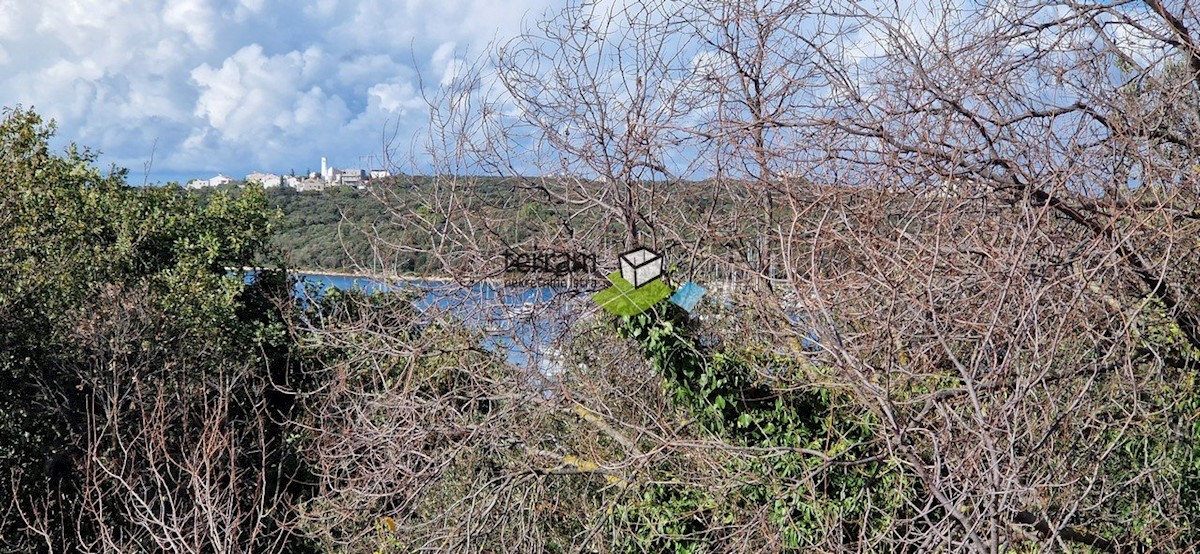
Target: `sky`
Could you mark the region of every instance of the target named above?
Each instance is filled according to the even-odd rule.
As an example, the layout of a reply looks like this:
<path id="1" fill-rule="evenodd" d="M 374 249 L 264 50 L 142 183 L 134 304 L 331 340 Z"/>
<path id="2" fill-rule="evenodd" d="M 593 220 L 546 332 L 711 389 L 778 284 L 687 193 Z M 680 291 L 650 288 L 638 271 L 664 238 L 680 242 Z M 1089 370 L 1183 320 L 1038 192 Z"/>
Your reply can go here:
<path id="1" fill-rule="evenodd" d="M 561 0 L 0 0 L 0 105 L 23 106 L 57 122 L 59 145 L 71 142 L 100 151 L 99 167 L 128 167 L 130 183 L 180 181 L 223 173 L 239 179 L 253 171 L 299 174 L 319 170 L 322 155 L 335 167 L 380 166 L 385 136 L 396 136 L 399 148 L 407 153 L 407 141 L 428 122 L 420 88 L 436 87 L 466 61 L 475 59 L 492 41 L 518 35 L 524 18 L 535 19 Z"/>
<path id="2" fill-rule="evenodd" d="M 388 169 L 422 173 L 421 166 L 408 164 L 411 138 L 427 127 L 428 115 L 421 89 L 430 92 L 488 49 L 489 44 L 516 36 L 522 27 L 567 4 L 563 0 L 0 0 L 0 106 L 32 108 L 57 122 L 59 147 L 71 141 L 101 152 L 99 167 L 127 167 L 131 184 L 206 179 L 220 172 L 239 179 L 254 171 L 301 174 L 319 170 L 322 156 L 337 168 L 382 168 L 386 137 L 392 137 L 399 164 Z M 915 35 L 922 35 L 930 0 L 912 0 L 894 5 Z M 866 31 L 848 39 L 853 64 L 881 52 L 878 38 Z M 620 4 L 622 0 L 602 0 L 599 4 Z"/>

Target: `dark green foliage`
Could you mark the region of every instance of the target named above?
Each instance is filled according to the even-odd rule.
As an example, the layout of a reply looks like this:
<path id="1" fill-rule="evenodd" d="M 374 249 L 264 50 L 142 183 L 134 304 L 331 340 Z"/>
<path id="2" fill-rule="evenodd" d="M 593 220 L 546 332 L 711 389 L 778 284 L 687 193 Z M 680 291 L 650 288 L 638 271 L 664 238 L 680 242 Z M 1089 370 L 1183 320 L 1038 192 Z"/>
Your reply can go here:
<path id="1" fill-rule="evenodd" d="M 777 388 L 774 383 L 811 381 L 819 373 L 801 360 L 753 350 L 745 345 L 715 349 L 700 345 L 693 335 L 693 325 L 683 311 L 665 303 L 640 315 L 620 319 L 618 333 L 639 343 L 664 381 L 665 390 L 686 418 L 692 419 L 702 435 L 751 452 L 771 452 L 770 456 L 730 456 L 725 469 L 743 483 L 718 495 L 711 488 L 672 484 L 649 485 L 640 498 L 619 510 L 618 525 L 628 527 L 635 537 L 630 546 L 633 551 L 694 552 L 722 551 L 722 529 L 766 508 L 777 548 L 801 549 L 825 543 L 832 537 L 857 544 L 852 549 L 864 549 L 871 539 L 889 532 L 920 492 L 912 480 L 884 457 L 872 430 L 878 423 L 848 396 L 814 384 L 803 388 Z M 671 482 L 669 473 L 656 478 Z"/>
<path id="2" fill-rule="evenodd" d="M 274 240 L 274 245 L 283 252 L 291 264 L 297 267 L 332 270 L 350 270 L 358 266 L 370 267 L 373 257 L 372 241 L 381 238 L 391 241 L 396 241 L 395 226 L 389 225 L 389 215 L 380 203 L 366 192 L 346 187 L 338 187 L 325 192 L 295 192 L 289 189 L 271 190 L 269 197 L 270 205 L 282 214 L 279 231 Z"/>
<path id="3" fill-rule="evenodd" d="M 266 191 L 267 207 L 279 216 L 270 243 L 273 250 L 279 253 L 289 266 L 310 270 L 353 271 L 376 267 L 379 241 L 391 245 L 419 245 L 428 241 L 427 237 L 423 238 L 369 191 L 346 187 L 335 187 L 319 192 L 299 192 L 284 186 Z M 434 272 L 425 256 L 418 253 L 406 253 L 402 259 L 385 260 L 403 272 L 427 274 Z M 238 197 L 255 187 L 231 187 L 226 190 L 204 190 L 188 192 L 203 204 L 218 196 Z"/>
<path id="4" fill-rule="evenodd" d="M 206 436 L 231 441 L 227 463 L 249 482 L 225 484 L 231 490 L 252 490 L 259 477 L 267 500 L 304 492 L 290 480 L 298 469 L 295 454 L 282 446 L 292 399 L 273 385 L 295 380 L 284 318 L 289 288 L 283 272 L 261 272 L 251 283 L 224 268 L 261 263 L 274 221 L 261 188 L 211 196 L 203 205 L 177 188 L 128 188 L 120 170 L 106 176 L 91 167 L 96 155 L 73 146 L 60 156 L 47 146 L 54 129 L 29 110 L 6 110 L 0 132 L 0 351 L 0 473 L 6 476 L 5 488 L 21 492 L 2 524 L 4 552 L 96 550 L 104 539 L 142 550 L 156 543 L 132 524 L 128 486 L 157 496 L 171 494 L 176 518 L 194 505 L 185 464 Z M 222 531 L 247 550 L 268 549 L 286 536 L 277 512 L 250 537 L 248 528 Z M 257 510 L 253 496 L 233 499 L 234 514 Z M 138 471 L 113 482 L 98 467 L 132 468 Z M 226 422 L 215 428 L 215 413 Z"/>

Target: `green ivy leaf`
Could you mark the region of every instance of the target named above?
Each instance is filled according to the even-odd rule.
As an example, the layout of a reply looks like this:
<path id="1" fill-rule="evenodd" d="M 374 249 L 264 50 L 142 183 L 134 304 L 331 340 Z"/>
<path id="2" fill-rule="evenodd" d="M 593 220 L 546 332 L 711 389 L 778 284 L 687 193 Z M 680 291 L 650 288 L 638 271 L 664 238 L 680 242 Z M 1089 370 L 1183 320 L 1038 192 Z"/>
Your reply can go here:
<path id="1" fill-rule="evenodd" d="M 749 427 L 751 422 L 751 416 L 747 413 L 742 413 L 738 418 L 737 422 L 739 427 L 744 428 Z"/>

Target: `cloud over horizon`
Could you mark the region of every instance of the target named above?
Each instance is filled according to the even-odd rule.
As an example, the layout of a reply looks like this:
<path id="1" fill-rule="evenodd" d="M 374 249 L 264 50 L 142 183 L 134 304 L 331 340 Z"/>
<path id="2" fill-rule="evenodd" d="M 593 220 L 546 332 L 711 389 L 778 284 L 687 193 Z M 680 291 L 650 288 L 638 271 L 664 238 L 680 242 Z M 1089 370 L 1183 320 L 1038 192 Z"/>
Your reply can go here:
<path id="1" fill-rule="evenodd" d="M 220 171 L 240 178 L 251 171 L 300 172 L 318 167 L 322 155 L 341 168 L 363 165 L 363 158 L 382 155 L 382 134 L 396 125 L 396 136 L 405 141 L 427 123 L 420 87 L 447 82 L 466 60 L 479 55 L 491 40 L 517 35 L 526 16 L 537 17 L 560 0 L 519 0 L 501 3 L 484 0 L 317 0 L 301 7 L 285 0 L 61 0 L 50 3 L 0 0 L 0 66 L 8 76 L 0 86 L 0 104 L 32 107 L 58 124 L 58 138 L 102 151 L 101 163 L 129 168 L 131 182 L 141 183 L 144 164 L 154 157 L 150 182 L 206 177 Z"/>

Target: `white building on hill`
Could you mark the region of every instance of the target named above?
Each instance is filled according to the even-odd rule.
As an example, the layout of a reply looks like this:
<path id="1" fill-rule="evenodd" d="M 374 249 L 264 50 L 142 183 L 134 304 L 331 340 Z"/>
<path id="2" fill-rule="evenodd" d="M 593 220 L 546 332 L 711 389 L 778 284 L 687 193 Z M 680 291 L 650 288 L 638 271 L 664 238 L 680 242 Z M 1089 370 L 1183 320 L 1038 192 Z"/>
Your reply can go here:
<path id="1" fill-rule="evenodd" d="M 221 173 L 217 173 L 219 174 L 209 179 L 208 182 L 210 187 L 217 187 L 228 184 L 234 182 L 233 178 L 228 176 Z"/>
<path id="2" fill-rule="evenodd" d="M 353 186 L 362 189 L 369 180 L 388 176 L 389 174 L 386 170 L 374 169 L 369 171 L 361 168 L 337 168 L 330 165 L 326 157 L 322 157 L 320 169 L 319 178 L 331 185 Z"/>
<path id="3" fill-rule="evenodd" d="M 209 187 L 217 187 L 234 182 L 234 179 L 226 175 L 220 173 L 217 175 L 208 179 L 194 179 L 188 182 L 186 187 L 190 189 L 197 189 Z"/>
<path id="4" fill-rule="evenodd" d="M 360 169 L 343 169 L 338 172 L 335 181 L 339 184 L 349 186 L 361 187 L 365 182 L 366 173 Z"/>
<path id="5" fill-rule="evenodd" d="M 247 183 L 252 182 L 259 182 L 265 188 L 272 188 L 281 186 L 282 182 L 282 177 L 276 174 L 255 172 L 246 176 L 245 180 Z"/>
<path id="6" fill-rule="evenodd" d="M 319 191 L 323 190 L 330 185 L 322 179 L 310 177 L 296 183 L 293 187 L 297 191 L 302 192 Z"/>

